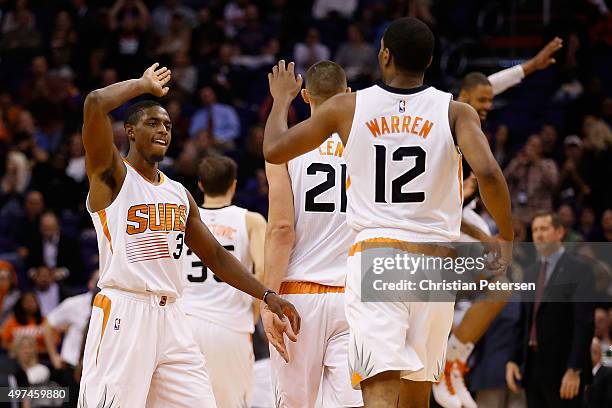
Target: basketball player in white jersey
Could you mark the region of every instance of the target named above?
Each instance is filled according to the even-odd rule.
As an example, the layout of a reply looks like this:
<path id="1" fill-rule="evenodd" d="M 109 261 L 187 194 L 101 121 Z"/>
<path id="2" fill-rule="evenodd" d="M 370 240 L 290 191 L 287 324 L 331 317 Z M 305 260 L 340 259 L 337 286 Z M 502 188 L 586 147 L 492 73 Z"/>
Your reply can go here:
<path id="1" fill-rule="evenodd" d="M 252 384 L 253 348 L 251 337 L 254 330 L 254 316 L 259 317 L 259 312 L 250 296 L 228 285 L 210 271 L 206 265 L 188 248 L 184 272 L 185 288 L 179 303 L 192 321 L 191 327 L 196 341 L 206 360 L 206 365 L 216 402 L 219 407 L 236 408 L 249 407 Z M 199 211 L 202 220 L 220 244 L 242 263 L 247 270 L 254 270 L 257 280 L 263 280 L 266 221 L 262 215 L 231 204 L 236 190 L 237 165 L 231 158 L 220 156 L 209 156 L 202 161 L 199 168 L 199 185 L 204 193 L 204 201 Z"/>
<path id="2" fill-rule="evenodd" d="M 354 232 L 346 225 L 347 187 L 346 165 L 342 159 L 343 143 L 335 132 L 317 148 L 282 165 L 266 165 L 269 188 L 269 226 L 266 245 L 266 285 L 276 289 L 280 286 L 279 294 L 294 304 L 302 317 L 302 330 L 299 342 L 287 346 L 292 359 L 288 365 L 274 349 L 270 350 L 274 395 L 277 406 L 289 408 L 336 407 L 355 407 L 363 405 L 360 390 L 352 390 L 348 365 L 348 324 L 345 317 L 343 300 L 347 253 L 354 240 Z M 313 114 L 323 102 L 338 93 L 350 92 L 343 69 L 336 62 L 322 61 L 310 67 L 306 74 L 306 89 L 302 90 L 302 96 Z"/>
<path id="3" fill-rule="evenodd" d="M 204 359 L 192 335 L 187 318 L 175 301 L 182 293 L 184 285 L 183 266 L 188 245 L 215 274 L 229 284 L 267 302 L 266 314 L 275 313 L 275 318 L 267 318 L 267 332 L 279 338 L 284 330 L 295 340 L 288 323 L 282 324 L 281 316 L 285 313 L 295 328 L 299 329 L 299 317 L 292 305 L 268 290 L 227 251 L 217 242 L 201 221 L 197 205 L 183 186 L 169 179 L 158 170 L 158 164 L 164 157 L 170 142 L 171 123 L 167 112 L 155 101 L 144 101 L 131 106 L 126 113 L 125 129 L 130 142 L 128 157 L 122 158 L 113 143 L 113 135 L 108 113 L 133 98 L 149 93 L 159 97 L 166 95 L 170 71 L 155 64 L 146 70 L 141 78 L 120 82 L 92 92 L 86 98 L 84 109 L 83 139 L 90 187 L 87 204 L 96 229 L 100 254 L 100 293 L 95 296 L 86 342 L 79 400 L 80 407 L 216 407 L 205 368 Z"/>
<path id="4" fill-rule="evenodd" d="M 444 381 L 434 385 L 433 390 L 436 401 L 445 408 L 476 408 L 476 404 L 465 385 L 464 376 L 467 371 L 467 361 L 474 347 L 506 304 L 503 295 L 499 292 L 494 295 L 496 300 L 476 301 L 467 309 L 460 323 L 453 328 L 447 347 L 447 358 Z M 489 113 L 492 109 L 494 96 L 521 82 L 523 78 L 537 71 L 545 69 L 556 62 L 553 56 L 563 45 L 562 39 L 555 37 L 532 58 L 523 63 L 488 76 L 478 72 L 469 73 L 462 79 L 458 100 L 470 105 L 478 112 L 481 122 L 485 122 Z M 483 242 L 491 241 L 491 233 L 483 219 L 472 208 L 474 199 L 464 207 L 461 229 L 464 234 L 460 240 L 464 242 L 474 239 Z"/>
<path id="5" fill-rule="evenodd" d="M 469 105 L 452 101 L 451 95 L 423 85 L 424 72 L 431 62 L 434 42 L 433 34 L 425 24 L 414 18 L 403 18 L 393 22 L 387 29 L 381 41 L 379 60 L 383 83 L 355 93 L 336 95 L 320 106 L 311 118 L 287 130 L 286 117 L 290 103 L 301 87 L 301 77 L 295 78 L 293 62 L 286 70 L 284 60 L 274 67 L 269 79 L 274 104 L 266 125 L 264 152 L 267 161 L 278 165 L 317 147 L 336 131 L 345 145 L 343 155 L 352 182 L 348 192 L 347 223 L 357 231 L 356 242 L 349 253 L 345 298 L 346 316 L 350 327 L 349 362 L 354 386 L 361 386 L 365 407 L 428 407 L 431 382 L 438 381 L 444 366 L 444 355 L 453 315 L 453 303 L 361 302 L 361 252 L 364 247 L 398 247 L 409 253 L 430 256 L 446 256 L 448 249 L 443 243 L 458 239 L 461 220 L 462 201 L 461 151 L 471 166 L 480 186 L 483 201 L 500 229 L 500 256 L 493 267 L 499 272 L 505 270 L 511 259 L 511 242 L 513 238 L 509 195 L 506 183 L 481 130 L 479 116 Z M 438 241 L 438 245 L 422 243 Z"/>

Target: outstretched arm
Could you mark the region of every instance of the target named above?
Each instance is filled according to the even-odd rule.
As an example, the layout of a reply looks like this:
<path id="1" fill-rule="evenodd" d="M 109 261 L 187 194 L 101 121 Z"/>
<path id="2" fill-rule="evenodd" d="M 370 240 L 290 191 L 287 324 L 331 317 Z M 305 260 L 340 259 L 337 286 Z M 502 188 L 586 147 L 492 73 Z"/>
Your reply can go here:
<path id="1" fill-rule="evenodd" d="M 342 140 L 346 143 L 350 130 L 355 104 L 355 94 L 342 94 L 334 96 L 321 105 L 313 115 L 308 119 L 287 130 L 287 117 L 290 105 L 302 86 L 302 76 L 295 77 L 293 61 L 285 69 L 285 61 L 281 60 L 278 64 L 273 67 L 273 72 L 268 75 L 270 90 L 274 100 L 271 112 L 266 123 L 263 148 L 266 161 L 273 164 L 281 164 L 318 147 L 334 132 L 338 132 Z"/>
<path id="2" fill-rule="evenodd" d="M 264 275 L 264 256 L 265 246 L 266 220 L 262 215 L 256 212 L 248 212 L 246 216 L 246 221 L 249 239 L 249 252 L 254 265 L 255 277 L 259 282 L 263 282 L 265 286 Z M 259 318 L 260 310 L 260 301 L 255 301 L 253 304 L 253 313 L 255 323 Z"/>
<path id="3" fill-rule="evenodd" d="M 106 207 L 118 193 L 126 173 L 126 168 L 118 151 L 113 142 L 113 135 L 111 122 L 108 116 L 110 112 L 133 98 L 148 93 L 161 97 L 167 93 L 168 88 L 163 86 L 171 79 L 170 71 L 164 67 L 158 69 L 159 64 L 156 63 L 145 71 L 142 77 L 113 84 L 101 89 L 94 90 L 86 97 L 84 107 L 84 118 L 82 134 L 86 158 L 86 169 L 90 184 L 90 205 L 94 211 Z"/>
<path id="4" fill-rule="evenodd" d="M 269 221 L 266 233 L 265 272 L 265 284 L 277 291 L 286 274 L 289 261 L 289 257 L 295 241 L 294 218 L 294 204 L 291 184 L 286 165 L 274 165 L 266 162 L 266 171 L 269 187 Z"/>
<path id="5" fill-rule="evenodd" d="M 510 199 L 508 188 L 502 172 L 492 154 L 486 137 L 482 131 L 479 116 L 472 107 L 464 103 L 452 101 L 451 106 L 451 115 L 454 126 L 454 132 L 458 145 L 473 171 L 478 181 L 482 199 L 487 209 L 494 219 L 499 229 L 501 238 L 507 241 L 513 241 L 513 235 Z"/>
<path id="6" fill-rule="evenodd" d="M 551 56 L 562 47 L 562 41 L 559 37 L 555 37 L 535 56 L 522 64 L 511 67 L 491 75 L 488 78 L 492 86 L 494 95 L 499 95 L 509 88 L 521 82 L 524 77 L 536 71 L 545 69 L 557 61 Z"/>

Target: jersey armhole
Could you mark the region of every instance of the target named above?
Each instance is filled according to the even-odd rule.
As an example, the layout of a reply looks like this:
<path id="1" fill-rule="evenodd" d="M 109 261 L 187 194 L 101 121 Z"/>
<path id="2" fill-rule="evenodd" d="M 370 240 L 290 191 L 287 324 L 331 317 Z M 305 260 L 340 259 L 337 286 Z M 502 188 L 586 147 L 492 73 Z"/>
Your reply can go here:
<path id="1" fill-rule="evenodd" d="M 359 105 L 359 96 L 361 91 L 355 91 L 355 107 L 352 119 L 351 127 L 348 135 L 346 144 L 344 145 L 343 154 L 344 158 L 350 148 L 354 143 L 350 143 L 355 132 L 354 131 L 356 124 L 356 118 L 358 117 Z"/>

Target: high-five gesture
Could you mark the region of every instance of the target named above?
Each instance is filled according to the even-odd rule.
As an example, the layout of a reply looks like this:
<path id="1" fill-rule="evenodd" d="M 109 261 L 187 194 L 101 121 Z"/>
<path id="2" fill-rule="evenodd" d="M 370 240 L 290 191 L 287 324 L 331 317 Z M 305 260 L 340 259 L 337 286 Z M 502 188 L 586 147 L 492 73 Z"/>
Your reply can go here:
<path id="1" fill-rule="evenodd" d="M 165 86 L 171 80 L 171 71 L 165 67 L 159 67 L 159 63 L 155 63 L 145 71 L 140 79 L 143 83 L 147 91 L 157 97 L 164 97 L 168 92 L 169 88 Z"/>
<path id="2" fill-rule="evenodd" d="M 274 99 L 277 100 L 291 101 L 296 97 L 301 88 L 303 81 L 302 76 L 299 74 L 295 77 L 295 62 L 290 62 L 286 68 L 284 60 L 280 60 L 278 64 L 273 67 L 272 72 L 268 74 L 270 91 Z"/>
<path id="3" fill-rule="evenodd" d="M 538 52 L 538 54 L 523 64 L 523 68 L 526 75 L 538 70 L 542 70 L 548 68 L 552 64 L 556 63 L 556 60 L 553 56 L 558 50 L 562 48 L 563 42 L 561 38 L 556 37 L 548 43 L 543 49 Z"/>

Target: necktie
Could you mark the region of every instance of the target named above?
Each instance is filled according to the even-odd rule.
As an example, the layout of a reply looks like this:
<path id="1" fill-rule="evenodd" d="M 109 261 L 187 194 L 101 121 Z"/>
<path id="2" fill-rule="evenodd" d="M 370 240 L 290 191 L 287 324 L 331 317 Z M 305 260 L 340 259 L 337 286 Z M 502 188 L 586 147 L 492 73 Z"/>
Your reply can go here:
<path id="1" fill-rule="evenodd" d="M 529 335 L 529 346 L 533 347 L 537 347 L 537 314 L 542 298 L 544 290 L 547 267 L 547 263 L 544 259 L 541 264 L 540 270 L 537 278 L 536 287 L 535 300 L 534 298 L 532 318 Z"/>

